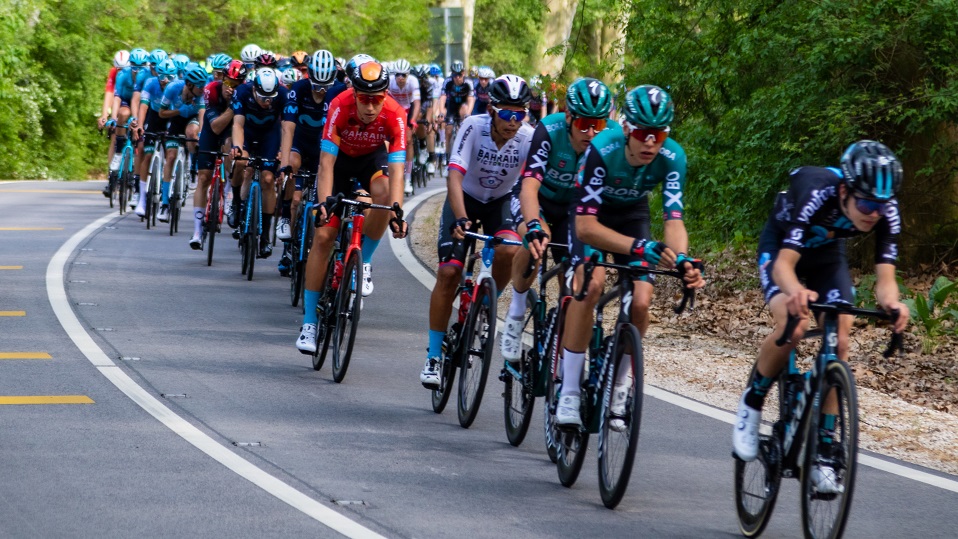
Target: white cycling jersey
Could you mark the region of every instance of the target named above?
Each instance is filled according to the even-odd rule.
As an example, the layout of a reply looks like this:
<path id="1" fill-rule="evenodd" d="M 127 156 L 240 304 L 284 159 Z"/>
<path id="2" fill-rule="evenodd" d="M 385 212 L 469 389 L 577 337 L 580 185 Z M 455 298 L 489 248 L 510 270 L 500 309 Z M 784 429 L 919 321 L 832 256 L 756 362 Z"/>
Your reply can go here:
<path id="1" fill-rule="evenodd" d="M 431 95 L 433 102 L 438 103 L 439 100 L 442 94 L 443 83 L 444 81 L 443 77 L 437 76 L 430 76 L 431 84 Z"/>
<path id="2" fill-rule="evenodd" d="M 508 195 L 518 179 L 529 151 L 534 130 L 529 124 L 523 123 L 514 137 L 505 143 L 500 150 L 490 136 L 492 117 L 487 114 L 466 117 L 463 121 L 457 135 L 449 162 L 449 168 L 457 170 L 463 174 L 463 191 L 476 200 L 485 203 Z"/>
<path id="3" fill-rule="evenodd" d="M 389 89 L 389 93 L 402 107 L 408 111 L 411 107 L 414 101 L 420 100 L 419 83 L 417 78 L 411 74 L 406 77 L 406 81 L 404 86 L 400 88 L 396 80 L 395 74 L 390 76 Z"/>

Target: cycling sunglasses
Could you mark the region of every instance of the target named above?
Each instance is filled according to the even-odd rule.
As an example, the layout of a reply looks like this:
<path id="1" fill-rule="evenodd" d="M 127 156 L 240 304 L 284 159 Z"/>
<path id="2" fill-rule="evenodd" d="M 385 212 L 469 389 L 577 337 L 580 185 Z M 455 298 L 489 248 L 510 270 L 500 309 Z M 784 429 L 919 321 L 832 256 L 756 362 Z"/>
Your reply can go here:
<path id="1" fill-rule="evenodd" d="M 386 97 L 385 94 L 373 94 L 357 93 L 356 96 L 359 102 L 365 105 L 372 105 L 376 106 L 380 105 L 384 102 Z"/>
<path id="2" fill-rule="evenodd" d="M 175 75 L 161 75 L 157 77 L 159 81 L 164 82 L 169 82 L 175 79 Z"/>
<path id="3" fill-rule="evenodd" d="M 607 125 L 607 119 L 586 118 L 582 117 L 575 117 L 572 121 L 572 126 L 576 129 L 583 133 L 587 133 L 591 129 L 597 133 L 603 131 Z"/>
<path id="4" fill-rule="evenodd" d="M 522 121 L 527 116 L 527 110 L 518 111 L 502 109 L 489 105 L 489 107 L 502 121 Z"/>
<path id="5" fill-rule="evenodd" d="M 323 84 L 310 81 L 311 89 L 316 92 L 325 91 L 329 89 L 333 84 L 329 83 Z"/>
<path id="6" fill-rule="evenodd" d="M 662 143 L 668 138 L 670 131 L 670 127 L 660 128 L 654 128 L 636 125 L 626 122 L 627 127 L 630 129 L 630 137 L 631 137 L 641 142 L 648 142 L 651 136 L 652 141 L 656 143 Z"/>
<path id="7" fill-rule="evenodd" d="M 230 88 L 234 89 L 243 83 L 240 81 L 228 78 L 224 78 L 222 82 L 222 84 L 229 87 Z"/>
<path id="8" fill-rule="evenodd" d="M 268 104 L 272 103 L 276 98 L 278 96 L 274 95 L 270 96 L 264 95 L 254 90 L 254 95 L 259 99 Z"/>
<path id="9" fill-rule="evenodd" d="M 865 215 L 870 215 L 877 211 L 880 215 L 884 214 L 885 210 L 889 203 L 864 198 L 860 198 L 856 196 L 855 201 L 856 207 L 858 211 Z"/>

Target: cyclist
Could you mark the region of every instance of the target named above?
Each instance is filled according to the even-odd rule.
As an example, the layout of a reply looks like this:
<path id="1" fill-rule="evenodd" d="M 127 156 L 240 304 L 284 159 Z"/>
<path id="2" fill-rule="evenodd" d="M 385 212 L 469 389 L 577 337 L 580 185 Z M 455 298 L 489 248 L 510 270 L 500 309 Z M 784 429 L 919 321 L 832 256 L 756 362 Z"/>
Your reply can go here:
<path id="1" fill-rule="evenodd" d="M 240 58 L 249 72 L 254 72 L 255 68 L 254 62 L 256 58 L 264 52 L 259 46 L 251 43 L 243 47 L 240 54 Z"/>
<path id="2" fill-rule="evenodd" d="M 225 78 L 225 74 L 233 59 L 228 55 L 223 53 L 219 53 L 211 56 L 207 66 L 213 77 L 213 81 L 221 81 Z"/>
<path id="3" fill-rule="evenodd" d="M 530 111 L 529 118 L 529 124 L 535 126 L 543 119 L 546 108 L 546 98 L 541 87 L 541 78 L 535 75 L 530 81 L 530 89 L 532 93 L 532 98 L 529 107 Z M 610 113 L 610 117 L 615 116 Z"/>
<path id="4" fill-rule="evenodd" d="M 330 51 L 321 49 L 316 51 L 309 59 L 307 70 L 307 78 L 296 82 L 289 93 L 288 101 L 283 114 L 281 148 L 280 152 L 281 170 L 284 174 L 296 174 L 303 168 L 308 171 L 318 171 L 320 155 L 320 143 L 328 109 L 333 99 L 346 89 L 346 84 L 336 81 L 337 70 L 334 56 Z M 302 181 L 298 178 L 293 182 L 286 182 L 281 218 L 277 224 L 277 237 L 284 241 L 290 239 L 290 221 L 295 218 L 302 198 Z M 284 252 L 279 263 L 279 272 L 285 276 L 289 273 L 291 261 L 287 252 L 288 246 L 284 245 Z"/>
<path id="5" fill-rule="evenodd" d="M 179 79 L 184 79 L 185 72 L 190 63 L 190 59 L 187 55 L 183 54 L 174 54 L 171 58 L 177 70 Z"/>
<path id="6" fill-rule="evenodd" d="M 105 85 L 103 105 L 102 106 L 101 115 L 98 120 L 98 129 L 102 130 L 106 124 L 110 116 L 114 100 L 116 77 L 119 71 L 129 66 L 129 52 L 125 50 L 120 50 L 115 53 L 113 60 L 113 65 L 108 74 Z M 115 139 L 116 133 L 111 133 L 111 142 L 108 149 L 108 162 L 111 170 L 115 170 L 119 168 L 119 159 L 116 155 L 115 150 L 116 143 Z M 110 198 L 110 187 L 108 183 L 102 191 L 105 197 Z"/>
<path id="7" fill-rule="evenodd" d="M 426 114 L 429 120 L 426 132 L 427 144 L 427 149 L 429 153 L 429 160 L 427 166 L 427 172 L 431 175 L 436 172 L 437 153 L 444 153 L 444 141 L 445 133 L 439 126 L 437 120 L 440 111 L 439 107 L 442 91 L 443 81 L 441 68 L 436 64 L 430 64 L 428 68 L 428 74 L 420 80 L 429 80 L 429 97 L 430 106 Z M 442 137 L 438 149 L 436 142 L 436 137 Z M 423 101 L 423 109 L 426 109 L 426 101 Z"/>
<path id="8" fill-rule="evenodd" d="M 528 157 L 523 167 L 521 179 L 513 189 L 511 205 L 513 219 L 518 235 L 524 238 L 527 248 L 519 250 L 513 261 L 512 273 L 513 293 L 500 344 L 503 357 L 510 362 L 520 359 L 522 323 L 526 308 L 526 294 L 536 278 L 536 271 L 523 279 L 531 256 L 538 263 L 549 240 L 566 241 L 569 234 L 569 206 L 575 198 L 577 165 L 580 158 L 594 137 L 605 130 L 621 131 L 621 125 L 608 120 L 612 97 L 607 86 L 595 78 L 579 78 L 569 86 L 566 94 L 567 112 L 550 115 L 535 128 Z"/>
<path id="9" fill-rule="evenodd" d="M 290 60 L 292 67 L 299 71 L 301 80 L 308 77 L 308 64 L 312 57 L 304 51 L 299 50 L 292 53 L 290 57 Z"/>
<path id="10" fill-rule="evenodd" d="M 200 131 L 205 107 L 203 93 L 208 80 L 206 70 L 197 65 L 189 68 L 184 72 L 184 78 L 169 83 L 164 90 L 159 113 L 160 118 L 170 120 L 167 129 L 168 134 L 174 136 L 185 135 L 187 139 L 197 139 Z M 170 213 L 168 188 L 177 154 L 181 142 L 177 140 L 167 140 L 165 144 L 166 152 L 166 162 L 162 187 L 162 201 L 157 219 L 162 222 L 168 222 Z M 187 142 L 187 148 L 190 154 L 195 155 L 197 142 Z"/>
<path id="11" fill-rule="evenodd" d="M 295 82 L 299 80 L 299 71 L 290 66 L 280 70 L 280 76 L 281 82 L 288 90 L 292 87 Z"/>
<path id="12" fill-rule="evenodd" d="M 416 120 L 419 116 L 421 102 L 419 80 L 414 76 L 410 76 L 411 67 L 408 61 L 404 59 L 399 59 L 394 64 L 391 72 L 389 86 L 389 93 L 407 113 L 406 148 L 406 158 L 404 172 L 405 187 L 404 194 L 412 196 L 413 188 L 411 180 L 413 153 L 412 137 L 416 127 Z"/>
<path id="13" fill-rule="evenodd" d="M 483 66 L 478 69 L 478 74 L 477 83 L 474 89 L 473 95 L 474 99 L 474 103 L 471 115 L 485 114 L 487 106 L 489 102 L 489 84 L 494 75 L 491 68 Z"/>
<path id="14" fill-rule="evenodd" d="M 357 178 L 363 190 L 369 193 L 374 203 L 388 205 L 403 202 L 403 165 L 405 160 L 406 112 L 388 93 L 389 77 L 382 65 L 373 59 L 354 64 L 355 57 L 347 67 L 353 88 L 343 92 L 331 103 L 323 136 L 317 187 L 319 205 L 316 222 L 326 226 L 317 226 L 306 266 L 304 301 L 305 316 L 296 347 L 305 355 L 316 351 L 317 304 L 339 224 L 337 218 L 329 219 L 325 205 L 326 197 L 336 193 L 350 195 L 353 191 L 352 179 Z M 368 278 L 369 263 L 391 217 L 384 211 L 372 211 L 366 220 L 362 248 L 364 268 L 363 297 L 372 292 L 372 282 Z M 395 238 L 405 237 L 408 226 L 404 222 L 392 233 Z"/>
<path id="15" fill-rule="evenodd" d="M 111 112 L 111 123 L 116 127 L 114 152 L 110 165 L 111 172 L 119 169 L 122 151 L 127 139 L 125 125 L 127 121 L 139 108 L 142 88 L 150 74 L 148 67 L 149 55 L 142 47 L 131 50 L 129 57 L 129 66 L 122 69 L 116 76 L 114 92 L 113 105 Z M 134 139 L 137 131 L 136 117 L 132 123 Z"/>
<path id="16" fill-rule="evenodd" d="M 276 195 L 274 177 L 277 167 L 276 157 L 279 151 L 281 139 L 281 120 L 282 112 L 287 102 L 288 90 L 279 83 L 275 70 L 269 67 L 263 67 L 256 70 L 252 84 L 245 84 L 238 87 L 235 93 L 231 104 L 234 114 L 232 129 L 232 157 L 248 157 L 252 152 L 266 161 L 258 165 L 261 172 L 262 213 L 265 217 L 272 215 L 275 209 Z M 268 226 L 263 226 L 261 236 L 259 258 L 268 258 L 272 253 L 272 247 L 269 240 L 270 231 Z M 248 195 L 252 177 L 245 174 L 246 168 L 242 162 L 235 167 L 234 173 L 243 178 L 242 193 Z M 241 220 L 244 213 L 242 203 L 235 219 Z"/>
<path id="17" fill-rule="evenodd" d="M 530 96 L 528 85 L 522 78 L 515 75 L 503 75 L 491 84 L 488 114 L 466 117 L 454 143 L 449 165 L 448 190 L 441 216 L 438 243 L 439 265 L 436 284 L 431 294 L 427 358 L 419 379 L 425 388 L 436 389 L 439 383 L 438 362 L 456 291 L 462 274 L 465 252 L 462 240 L 464 231 L 469 230 L 478 220 L 486 234 L 520 240 L 513 227 L 510 205 L 512 188 L 518 179 L 529 151 L 534 129 L 523 122 Z M 509 281 L 512 263 L 517 247 L 501 245 L 496 250 L 492 271 L 498 290 L 503 290 Z"/>
<path id="18" fill-rule="evenodd" d="M 683 193 L 686 169 L 686 158 L 683 148 L 668 136 L 675 108 L 670 96 L 658 86 L 642 85 L 627 93 L 624 125 L 621 130 L 606 130 L 596 136 L 585 151 L 577 179 L 575 217 L 570 223 L 577 290 L 583 287 L 584 272 L 582 264 L 594 248 L 626 256 L 629 264 L 646 266 L 684 267 L 686 285 L 695 288 L 704 286 L 700 271 L 693 267 L 692 260 L 687 254 L 688 239 L 683 220 L 684 210 Z M 585 299 L 569 303 L 562 343 L 562 364 L 563 380 L 556 415 L 557 425 L 581 426 L 579 390 L 585 351 L 592 335 L 593 311 L 604 288 L 605 274 L 602 268 L 595 268 Z M 650 322 L 648 311 L 652 295 L 652 278 L 642 277 L 634 281 L 631 309 L 633 323 L 643 336 Z M 651 241 L 650 236 L 650 214 L 648 195 L 660 182 L 663 187 L 664 242 Z M 622 368 L 614 385 L 611 406 L 614 413 L 623 413 L 626 402 L 631 368 Z"/>
<path id="19" fill-rule="evenodd" d="M 149 79 L 141 92 L 137 122 L 142 128 L 144 132 L 153 133 L 165 131 L 168 121 L 159 115 L 161 108 L 163 92 L 170 82 L 176 79 L 176 70 L 171 60 L 166 59 L 159 62 L 153 70 L 156 76 Z M 155 141 L 153 135 L 145 135 L 140 142 L 137 168 L 140 191 L 139 200 L 135 209 L 136 214 L 142 217 L 146 215 L 146 204 L 147 190 L 146 181 L 142 179 L 146 177 L 154 149 Z"/>
<path id="20" fill-rule="evenodd" d="M 775 327 L 760 346 L 754 379 L 741 397 L 737 423 L 733 429 L 733 455 L 744 461 L 754 460 L 758 453 L 758 431 L 764 399 L 771 384 L 788 362 L 789 354 L 808 327 L 808 302 L 821 299 L 830 303 L 853 303 L 854 291 L 845 254 L 845 238 L 876 231 L 875 270 L 876 274 L 875 299 L 888 312 L 899 309 L 898 319 L 894 321 L 894 331 L 899 334 L 908 325 L 909 309 L 900 302 L 895 272 L 901 221 L 896 197 L 903 178 L 902 166 L 893 152 L 879 142 L 863 140 L 850 145 L 842 156 L 840 169 L 805 166 L 791 171 L 789 189 L 780 194 L 759 239 L 759 273 L 765 299 L 772 314 Z M 823 405 L 823 422 L 819 434 L 823 449 L 812 472 L 812 479 L 819 493 L 839 493 L 843 487 L 838 483 L 834 459 L 842 449 L 833 443 L 838 400 L 830 392 Z M 839 315 L 837 356 L 847 361 L 849 334 L 854 319 L 853 315 Z M 788 345 L 780 347 L 773 342 L 781 337 L 789 314 L 802 319 Z"/>
<path id="21" fill-rule="evenodd" d="M 236 89 L 246 77 L 246 67 L 240 60 L 231 60 L 223 74 L 223 79 L 209 82 L 204 89 L 204 99 L 206 108 L 199 137 L 199 151 L 223 151 L 228 144 L 233 116 L 231 101 Z M 216 157 L 209 154 L 197 153 L 197 187 L 194 192 L 194 233 L 189 246 L 196 251 L 202 248 L 202 227 L 207 201 L 207 190 L 213 175 Z M 238 181 L 234 191 L 234 199 L 239 200 L 239 183 Z M 220 201 L 221 205 L 226 201 Z"/>
<path id="22" fill-rule="evenodd" d="M 472 85 L 465 78 L 463 61 L 455 60 L 451 65 L 452 75 L 443 82 L 439 106 L 439 121 L 445 119 L 446 123 L 444 130 L 444 141 L 450 141 L 454 123 L 461 123 L 464 118 L 468 117 L 473 105 L 474 98 Z M 452 152 L 447 152 L 447 158 Z"/>

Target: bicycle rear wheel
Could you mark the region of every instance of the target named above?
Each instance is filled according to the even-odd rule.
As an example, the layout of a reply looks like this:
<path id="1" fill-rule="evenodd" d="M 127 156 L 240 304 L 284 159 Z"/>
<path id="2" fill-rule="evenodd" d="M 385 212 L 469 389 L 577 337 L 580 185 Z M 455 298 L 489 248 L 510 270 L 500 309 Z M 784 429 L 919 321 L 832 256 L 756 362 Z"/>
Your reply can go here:
<path id="1" fill-rule="evenodd" d="M 118 171 L 110 171 L 108 178 L 108 187 L 110 208 L 114 208 L 118 194 L 118 187 L 117 183 Z"/>
<path id="2" fill-rule="evenodd" d="M 633 324 L 620 324 L 613 349 L 611 363 L 607 363 L 606 374 L 603 387 L 603 394 L 598 443 L 598 469 L 600 491 L 604 506 L 613 510 L 621 500 L 628 486 L 637 449 L 641 420 L 643 393 L 644 367 L 641 337 Z M 623 411 L 613 410 L 611 406 L 617 380 L 621 378 L 622 368 L 631 368 L 632 381 Z M 623 355 L 631 353 L 631 365 L 623 365 Z"/>
<path id="3" fill-rule="evenodd" d="M 780 488 L 782 456 L 781 451 L 781 426 L 783 422 L 771 406 L 767 405 L 763 411 L 764 419 L 774 423 L 772 436 L 759 433 L 759 452 L 756 460 L 748 462 L 735 459 L 734 478 L 735 500 L 740 530 L 745 537 L 758 537 L 764 530 L 773 512 Z M 779 400 L 779 412 L 791 404 L 784 401 L 784 393 L 785 375 L 777 378 Z M 755 370 L 754 365 L 747 385 L 751 385 Z"/>
<path id="4" fill-rule="evenodd" d="M 565 299 L 558 307 L 551 342 L 547 344 L 547 355 L 544 359 L 542 369 L 546 370 L 542 375 L 547 376 L 547 382 L 544 406 L 544 428 L 545 444 L 548 456 L 553 463 L 557 463 L 559 431 L 555 424 L 555 407 L 558 400 L 558 393 L 561 380 L 561 346 L 562 332 L 568 299 Z"/>
<path id="5" fill-rule="evenodd" d="M 118 197 L 119 211 L 122 216 L 125 213 L 128 207 L 127 203 L 129 195 L 128 190 L 129 185 L 128 180 L 128 172 L 122 172 L 118 181 Z"/>
<path id="6" fill-rule="evenodd" d="M 336 256 L 335 251 L 330 258 L 325 279 L 321 289 L 321 295 L 317 305 L 318 312 L 317 333 L 317 349 L 313 356 L 313 369 L 319 371 L 325 362 L 331 342 L 336 319 L 334 307 L 336 296 L 336 292 L 331 285 L 333 278 Z"/>
<path id="7" fill-rule="evenodd" d="M 211 188 L 209 210 L 206 216 L 205 230 L 208 242 L 207 249 L 207 261 L 208 267 L 212 265 L 215 237 L 219 225 L 218 220 L 220 209 L 220 193 L 219 184 L 220 180 L 217 176 L 211 179 Z"/>
<path id="8" fill-rule="evenodd" d="M 521 345 L 521 355 L 517 370 L 522 375 L 518 379 L 507 369 L 503 368 L 504 393 L 504 413 L 505 427 L 507 438 L 511 445 L 518 446 L 522 443 L 530 425 L 535 402 L 533 390 L 537 359 L 538 349 L 538 343 L 533 342 L 531 346 Z M 534 290 L 529 290 L 527 297 L 527 313 L 520 336 L 529 331 L 533 336 L 534 342 L 541 334 L 540 323 L 534 311 L 537 298 Z"/>
<path id="9" fill-rule="evenodd" d="M 805 455 L 801 474 L 802 510 L 805 537 L 811 539 L 834 538 L 841 537 L 849 514 L 854 486 L 857 462 L 858 440 L 858 406 L 853 374 L 848 364 L 840 359 L 827 364 L 817 401 L 823 404 L 831 391 L 835 392 L 838 404 L 838 412 L 835 419 L 834 438 L 830 445 L 822 443 L 819 431 L 822 426 L 821 407 L 813 405 L 808 422 L 805 444 Z M 813 475 L 820 455 L 825 455 L 834 467 L 836 492 L 822 492 L 816 488 Z"/>
<path id="10" fill-rule="evenodd" d="M 171 181 L 169 187 L 168 203 L 169 211 L 169 235 L 173 236 L 176 231 L 176 223 L 178 219 L 179 198 L 181 190 L 180 183 L 182 180 L 182 166 L 180 162 L 176 162 L 171 176 Z"/>
<path id="11" fill-rule="evenodd" d="M 442 413 L 453 391 L 453 385 L 455 378 L 455 372 L 458 365 L 459 354 L 458 348 L 461 325 L 457 322 L 451 326 L 444 337 L 443 354 L 441 358 L 439 367 L 440 379 L 439 389 L 435 389 L 431 391 L 431 400 L 434 413 Z"/>
<path id="12" fill-rule="evenodd" d="M 491 361 L 492 351 L 495 344 L 496 309 L 497 299 L 495 282 L 488 278 L 479 283 L 476 295 L 473 299 L 463 332 L 463 339 L 460 345 L 460 370 L 458 400 L 458 416 L 460 425 L 464 428 L 469 428 L 474 421 L 480 407 Z"/>
<path id="13" fill-rule="evenodd" d="M 336 323 L 333 339 L 334 354 L 333 359 L 333 380 L 339 384 L 345 377 L 350 361 L 359 321 L 361 309 L 362 264 L 361 251 L 357 249 L 350 254 L 345 265 L 337 296 L 335 309 Z"/>

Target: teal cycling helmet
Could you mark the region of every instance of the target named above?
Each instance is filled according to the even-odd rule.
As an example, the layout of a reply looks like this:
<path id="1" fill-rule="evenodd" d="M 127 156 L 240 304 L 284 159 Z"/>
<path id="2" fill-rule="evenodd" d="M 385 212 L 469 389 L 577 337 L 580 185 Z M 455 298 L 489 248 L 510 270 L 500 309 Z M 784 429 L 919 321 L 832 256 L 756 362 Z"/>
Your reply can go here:
<path id="1" fill-rule="evenodd" d="M 141 48 L 135 48 L 130 53 L 130 65 L 133 67 L 145 67 L 149 60 L 149 53 L 145 50 Z"/>
<path id="2" fill-rule="evenodd" d="M 208 62 L 208 67 L 210 67 L 215 71 L 222 71 L 227 69 L 232 59 L 231 57 L 223 53 L 219 53 L 212 56 Z"/>
<path id="3" fill-rule="evenodd" d="M 204 87 L 208 81 L 208 75 L 205 70 L 197 64 L 192 64 L 186 70 L 184 76 L 185 81 L 195 86 Z"/>
<path id="4" fill-rule="evenodd" d="M 602 82 L 593 78 L 579 78 L 569 85 L 566 96 L 567 109 L 576 117 L 603 119 L 608 118 L 611 108 L 611 94 L 607 86 Z"/>
<path id="5" fill-rule="evenodd" d="M 160 49 L 155 49 L 150 52 L 149 59 L 149 63 L 156 67 L 160 63 L 168 58 L 168 54 L 164 50 Z"/>
<path id="6" fill-rule="evenodd" d="M 177 71 L 181 72 L 185 70 L 190 61 L 189 57 L 183 54 L 177 54 L 170 57 L 176 67 Z"/>
<path id="7" fill-rule="evenodd" d="M 669 126 L 674 117 L 674 104 L 669 94 L 658 86 L 650 85 L 641 85 L 628 92 L 625 97 L 624 113 L 627 121 L 632 124 L 653 128 L 664 128 Z"/>
<path id="8" fill-rule="evenodd" d="M 155 69 L 158 77 L 166 77 L 173 78 L 177 76 L 177 70 L 171 59 L 167 59 L 162 61 L 157 65 Z"/>

